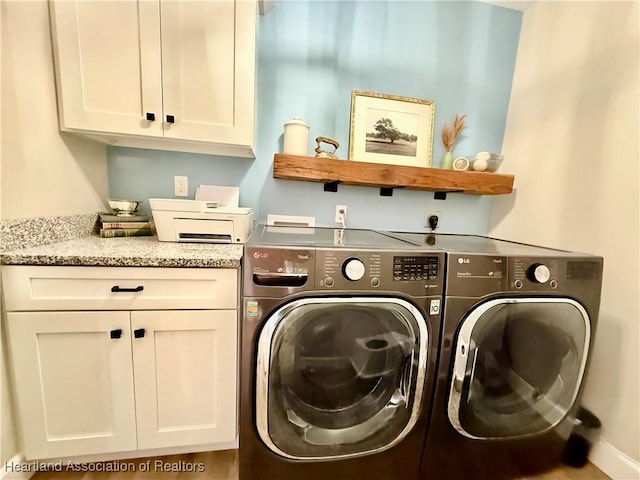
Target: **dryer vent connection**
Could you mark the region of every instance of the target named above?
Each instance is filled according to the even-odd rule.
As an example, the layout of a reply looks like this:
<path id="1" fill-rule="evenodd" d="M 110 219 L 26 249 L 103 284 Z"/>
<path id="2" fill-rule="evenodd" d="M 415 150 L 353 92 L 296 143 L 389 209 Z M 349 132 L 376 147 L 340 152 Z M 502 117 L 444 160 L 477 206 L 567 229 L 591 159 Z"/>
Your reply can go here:
<path id="1" fill-rule="evenodd" d="M 433 232 L 434 231 L 435 231 L 438 225 L 439 219 L 440 218 L 436 215 L 430 215 L 428 219 L 429 226 Z"/>
<path id="2" fill-rule="evenodd" d="M 426 210 L 424 217 L 424 228 L 430 228 L 431 232 L 434 232 L 438 227 L 441 214 L 440 210 Z"/>

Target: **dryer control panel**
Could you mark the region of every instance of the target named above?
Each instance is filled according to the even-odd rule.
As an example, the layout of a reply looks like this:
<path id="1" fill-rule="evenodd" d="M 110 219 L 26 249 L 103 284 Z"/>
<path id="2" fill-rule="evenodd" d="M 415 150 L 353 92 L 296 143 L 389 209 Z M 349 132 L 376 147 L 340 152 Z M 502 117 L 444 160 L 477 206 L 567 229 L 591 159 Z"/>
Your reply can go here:
<path id="1" fill-rule="evenodd" d="M 507 283 L 507 258 L 502 256 L 471 254 L 454 254 L 448 255 L 448 276 L 447 295 L 454 296 L 472 297 L 481 296 L 498 291 L 503 291 Z"/>
<path id="2" fill-rule="evenodd" d="M 559 256 L 505 256 L 451 253 L 448 257 L 446 294 L 450 296 L 473 297 L 480 297 L 498 292 L 565 294 L 578 294 L 587 291 L 597 291 L 601 282 L 602 260 L 598 257 L 588 257 L 584 258 L 574 257 L 563 258 Z"/>
<path id="3" fill-rule="evenodd" d="M 562 291 L 566 293 L 576 289 L 593 288 L 601 283 L 602 261 L 599 257 L 573 258 L 543 257 L 514 257 L 509 259 L 509 271 L 510 289 L 517 291 L 550 292 Z"/>
<path id="4" fill-rule="evenodd" d="M 560 265 L 560 259 L 518 257 L 510 258 L 510 288 L 518 290 L 548 291 L 557 289 L 558 281 Z"/>

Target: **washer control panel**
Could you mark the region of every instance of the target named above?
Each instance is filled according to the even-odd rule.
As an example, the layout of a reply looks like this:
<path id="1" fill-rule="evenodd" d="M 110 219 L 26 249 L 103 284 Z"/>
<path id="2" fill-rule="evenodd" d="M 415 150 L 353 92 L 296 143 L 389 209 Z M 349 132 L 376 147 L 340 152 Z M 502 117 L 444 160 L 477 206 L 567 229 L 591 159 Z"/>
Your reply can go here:
<path id="1" fill-rule="evenodd" d="M 440 267 L 443 263 L 443 254 L 414 253 L 384 251 L 356 250 L 347 251 L 332 249 L 318 249 L 316 251 L 316 288 L 326 290 L 364 290 L 373 291 L 378 290 L 401 291 L 411 295 L 431 295 L 440 294 L 443 282 Z"/>
<path id="2" fill-rule="evenodd" d="M 345 278 L 352 281 L 357 281 L 361 279 L 365 275 L 366 269 L 364 263 L 358 258 L 353 257 L 344 261 L 342 268 L 342 272 Z"/>
<path id="3" fill-rule="evenodd" d="M 393 271 L 394 281 L 410 281 L 433 280 L 437 279 L 439 264 L 439 258 L 436 256 L 394 256 L 393 263 Z"/>

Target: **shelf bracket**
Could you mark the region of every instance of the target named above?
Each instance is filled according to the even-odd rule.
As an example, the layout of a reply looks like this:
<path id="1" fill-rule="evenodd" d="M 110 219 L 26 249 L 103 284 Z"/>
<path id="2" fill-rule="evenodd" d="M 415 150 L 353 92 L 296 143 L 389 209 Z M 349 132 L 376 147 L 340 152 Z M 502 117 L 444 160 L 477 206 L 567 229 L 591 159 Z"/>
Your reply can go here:
<path id="1" fill-rule="evenodd" d="M 394 189 L 402 188 L 406 188 L 403 186 L 400 186 L 396 187 L 381 187 L 380 190 L 380 196 L 393 196 L 393 193 Z"/>
<path id="2" fill-rule="evenodd" d="M 342 182 L 338 181 L 334 181 L 330 182 L 324 183 L 324 188 L 322 189 L 326 192 L 337 192 L 338 190 L 338 185 Z"/>
<path id="3" fill-rule="evenodd" d="M 447 192 L 434 192 L 434 199 L 437 200 L 446 200 L 447 196 Z"/>

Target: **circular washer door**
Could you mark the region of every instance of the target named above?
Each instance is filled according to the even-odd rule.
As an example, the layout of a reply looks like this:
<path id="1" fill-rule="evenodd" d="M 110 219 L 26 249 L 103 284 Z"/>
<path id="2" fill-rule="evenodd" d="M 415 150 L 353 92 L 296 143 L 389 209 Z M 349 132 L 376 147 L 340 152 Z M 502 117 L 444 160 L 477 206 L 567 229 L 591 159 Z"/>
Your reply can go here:
<path id="1" fill-rule="evenodd" d="M 565 416 L 574 404 L 583 378 L 589 346 L 591 328 L 587 312 L 578 302 L 567 298 L 521 298 L 491 300 L 472 309 L 462 322 L 456 340 L 453 371 L 449 391 L 448 414 L 451 424 L 464 436 L 477 439 L 508 438 L 527 436 L 542 433 L 556 426 Z"/>
<path id="2" fill-rule="evenodd" d="M 303 460 L 351 457 L 381 451 L 400 441 L 410 430 L 418 418 L 425 378 L 428 331 L 424 317 L 412 304 L 401 299 L 387 298 L 352 297 L 303 299 L 282 306 L 270 316 L 261 332 L 258 343 L 256 390 L 256 417 L 258 432 L 264 443 L 274 452 L 288 458 Z"/>

